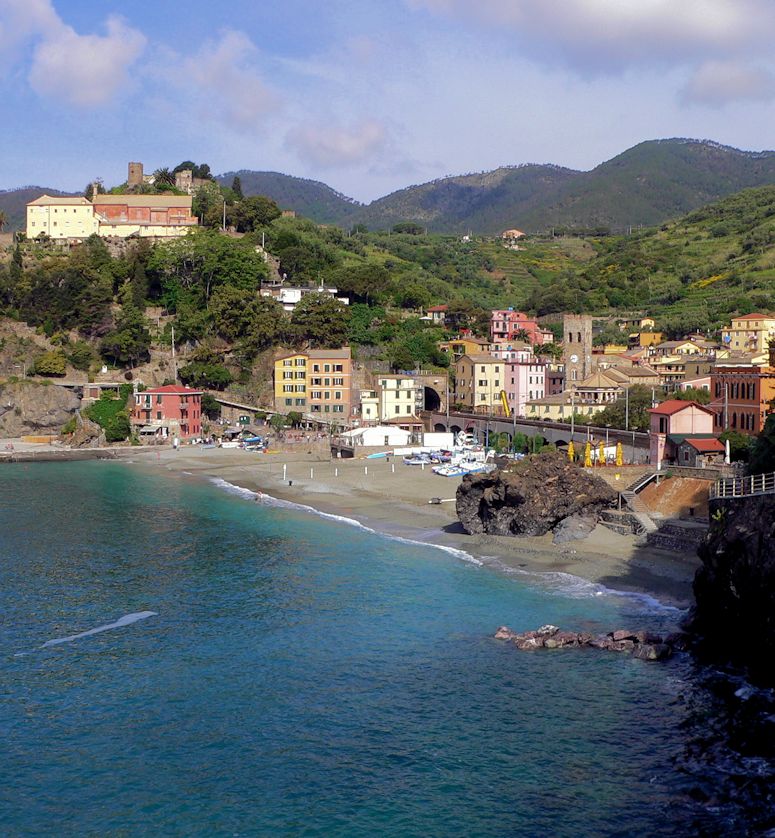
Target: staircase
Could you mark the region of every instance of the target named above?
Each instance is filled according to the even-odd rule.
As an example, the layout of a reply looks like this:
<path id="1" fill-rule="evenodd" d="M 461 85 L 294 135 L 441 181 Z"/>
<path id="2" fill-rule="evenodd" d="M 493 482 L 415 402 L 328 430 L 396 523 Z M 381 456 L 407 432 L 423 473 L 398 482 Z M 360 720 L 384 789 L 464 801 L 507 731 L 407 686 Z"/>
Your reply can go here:
<path id="1" fill-rule="evenodd" d="M 650 546 L 673 551 L 690 553 L 694 553 L 708 532 L 708 525 L 697 521 L 670 520 L 663 523 L 656 532 L 650 532 L 647 536 L 647 541 Z"/>
<path id="2" fill-rule="evenodd" d="M 650 516 L 649 511 L 646 505 L 634 490 L 628 489 L 621 493 L 621 497 L 625 501 L 631 512 L 642 528 L 643 532 L 648 533 L 656 532 L 658 528 Z"/>

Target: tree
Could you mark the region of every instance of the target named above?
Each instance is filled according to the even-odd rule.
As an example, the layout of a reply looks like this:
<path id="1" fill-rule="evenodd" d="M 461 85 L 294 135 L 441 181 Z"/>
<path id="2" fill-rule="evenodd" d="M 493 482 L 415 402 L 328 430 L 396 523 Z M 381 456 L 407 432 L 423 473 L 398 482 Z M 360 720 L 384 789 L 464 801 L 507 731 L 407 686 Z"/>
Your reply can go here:
<path id="1" fill-rule="evenodd" d="M 621 394 L 616 401 L 587 421 L 594 426 L 603 427 L 607 425 L 618 429 L 648 431 L 650 424 L 650 416 L 648 412 L 652 405 L 652 393 L 651 388 L 644 385 L 635 385 L 630 387 L 628 396 Z M 629 425 L 625 420 L 629 411 Z"/>
<path id="2" fill-rule="evenodd" d="M 7 216 L 4 210 L 0 210 L 0 234 L 7 224 Z"/>
<path id="3" fill-rule="evenodd" d="M 747 462 L 751 453 L 751 449 L 755 442 L 753 438 L 737 430 L 729 429 L 719 435 L 720 442 L 726 443 L 728 440 L 730 444 L 730 458 L 732 462 Z"/>
<path id="4" fill-rule="evenodd" d="M 253 291 L 226 286 L 221 286 L 214 291 L 210 300 L 210 310 L 216 330 L 221 337 L 231 342 L 241 340 L 244 350 L 253 355 L 270 345 L 279 334 L 284 324 L 285 316 L 281 305 L 273 299 L 259 296 Z"/>
<path id="5" fill-rule="evenodd" d="M 750 451 L 748 471 L 749 474 L 761 474 L 775 471 L 775 414 L 770 414 L 767 418 L 764 428 L 755 441 Z"/>
<path id="6" fill-rule="evenodd" d="M 342 347 L 347 341 L 349 314 L 348 308 L 338 300 L 323 293 L 311 292 L 304 295 L 293 311 L 291 318 L 291 334 L 297 341 L 307 341 L 314 347 L 337 348 Z"/>
<path id="7" fill-rule="evenodd" d="M 676 400 L 687 401 L 692 401 L 703 405 L 708 404 L 711 400 L 710 391 L 706 389 L 689 387 L 691 388 L 676 391 L 673 396 Z"/>
<path id="8" fill-rule="evenodd" d="M 253 196 L 239 200 L 230 211 L 230 220 L 238 232 L 250 232 L 262 227 L 268 226 L 272 221 L 281 216 L 281 211 L 276 203 L 271 199 L 265 196 Z"/>
<path id="9" fill-rule="evenodd" d="M 332 282 L 342 295 L 369 303 L 386 292 L 390 283 L 390 275 L 384 265 L 374 262 L 367 262 L 356 265 L 340 268 L 333 272 L 330 276 Z"/>
<path id="10" fill-rule="evenodd" d="M 221 364 L 195 361 L 179 369 L 179 377 L 184 384 L 218 390 L 222 390 L 232 382 L 233 377 L 227 368 Z"/>
<path id="11" fill-rule="evenodd" d="M 419 223 L 406 221 L 408 222 L 400 222 L 394 225 L 392 229 L 393 232 L 398 234 L 421 235 L 425 233 L 425 227 Z"/>
<path id="12" fill-rule="evenodd" d="M 100 353 L 107 359 L 118 365 L 136 364 L 141 360 L 148 358 L 151 339 L 142 312 L 131 304 L 124 306 L 121 314 L 116 323 L 116 328 L 104 337 L 100 343 Z"/>
<path id="13" fill-rule="evenodd" d="M 64 376 L 66 372 L 66 358 L 63 352 L 59 350 L 54 350 L 43 353 L 35 359 L 32 370 L 33 374 L 45 376 Z"/>
<path id="14" fill-rule="evenodd" d="M 221 404 L 209 393 L 204 393 L 201 400 L 201 409 L 203 414 L 212 420 L 218 419 L 220 417 L 222 410 Z"/>
<path id="15" fill-rule="evenodd" d="M 235 175 L 232 182 L 231 188 L 233 192 L 237 199 L 242 200 L 244 196 L 241 184 L 241 180 L 239 176 Z"/>
<path id="16" fill-rule="evenodd" d="M 157 169 L 153 174 L 154 180 L 154 185 L 157 187 L 175 187 L 175 174 L 165 167 Z"/>

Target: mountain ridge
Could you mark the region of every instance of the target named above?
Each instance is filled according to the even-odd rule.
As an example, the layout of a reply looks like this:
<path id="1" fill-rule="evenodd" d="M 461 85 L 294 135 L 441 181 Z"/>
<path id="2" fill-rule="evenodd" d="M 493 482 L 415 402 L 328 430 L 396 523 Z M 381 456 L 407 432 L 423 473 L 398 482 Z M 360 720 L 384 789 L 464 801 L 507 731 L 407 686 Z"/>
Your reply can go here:
<path id="1" fill-rule="evenodd" d="M 265 194 L 285 209 L 290 209 L 318 223 L 346 227 L 362 224 L 373 229 L 387 229 L 400 222 L 411 221 L 437 233 L 495 235 L 515 226 L 531 234 L 561 227 L 577 231 L 594 229 L 619 231 L 636 226 L 657 226 L 742 189 L 775 183 L 775 150 L 743 150 L 711 140 L 667 138 L 643 141 L 589 170 L 577 170 L 551 163 L 524 163 L 500 166 L 492 170 L 451 175 L 400 188 L 365 205 L 320 181 L 271 171 L 235 170 L 216 176 L 218 182 L 228 187 L 238 175 L 245 195 Z M 55 196 L 69 193 L 42 187 L 25 187 L 0 193 L 0 208 L 8 217 L 7 229 L 20 229 L 24 224 L 24 203 L 46 192 Z"/>

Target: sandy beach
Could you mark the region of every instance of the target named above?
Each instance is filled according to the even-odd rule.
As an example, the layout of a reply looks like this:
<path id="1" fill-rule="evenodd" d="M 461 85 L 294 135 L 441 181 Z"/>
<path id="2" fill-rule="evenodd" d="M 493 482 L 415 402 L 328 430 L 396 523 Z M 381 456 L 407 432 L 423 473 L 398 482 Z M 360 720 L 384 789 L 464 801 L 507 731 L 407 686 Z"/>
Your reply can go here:
<path id="1" fill-rule="evenodd" d="M 552 545 L 551 536 L 520 538 L 465 535 L 457 520 L 454 499 L 459 479 L 435 476 L 430 469 L 404 465 L 400 458 L 331 460 L 325 441 L 264 454 L 235 449 L 207 449 L 186 446 L 177 451 L 170 449 L 125 449 L 121 453 L 143 468 L 158 469 L 205 479 L 218 478 L 240 487 L 356 520 L 378 531 L 464 551 L 500 571 L 543 575 L 547 582 L 556 574 L 569 574 L 602 588 L 650 595 L 665 604 L 685 608 L 692 603 L 691 583 L 699 561 L 694 554 L 678 554 L 641 545 L 636 537 L 619 535 L 599 525 L 588 538 L 565 545 Z M 428 503 L 433 498 L 440 498 L 441 504 Z"/>

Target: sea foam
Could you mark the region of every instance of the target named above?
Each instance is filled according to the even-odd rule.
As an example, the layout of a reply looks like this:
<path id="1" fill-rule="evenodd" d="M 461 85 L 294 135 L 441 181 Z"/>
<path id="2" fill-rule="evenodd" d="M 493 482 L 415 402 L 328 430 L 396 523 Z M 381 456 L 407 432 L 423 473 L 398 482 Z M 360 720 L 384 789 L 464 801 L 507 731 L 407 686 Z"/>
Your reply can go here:
<path id="1" fill-rule="evenodd" d="M 107 624 L 76 634 L 64 637 L 52 639 L 47 641 L 40 647 L 41 649 L 56 645 L 71 642 L 89 636 L 117 628 L 123 627 L 152 616 L 156 616 L 158 612 L 148 611 L 142 611 L 128 614 L 123 616 L 114 622 Z"/>

